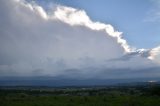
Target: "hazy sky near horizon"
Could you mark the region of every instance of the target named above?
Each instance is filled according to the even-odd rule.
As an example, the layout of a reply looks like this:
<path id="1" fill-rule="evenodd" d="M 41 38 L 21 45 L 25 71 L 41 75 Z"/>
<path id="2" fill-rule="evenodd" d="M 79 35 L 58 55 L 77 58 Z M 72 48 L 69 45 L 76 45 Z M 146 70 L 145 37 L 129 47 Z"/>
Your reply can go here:
<path id="1" fill-rule="evenodd" d="M 114 78 L 149 78 L 160 77 L 160 35 L 159 37 L 160 31 L 160 0 L 133 0 L 135 1 L 125 0 L 120 1 L 114 0 L 95 0 L 91 2 L 91 0 L 33 0 L 1 0 L 0 3 L 0 76 L 47 76 L 60 77 L 84 79 L 89 78 L 99 78 L 103 79 Z"/>

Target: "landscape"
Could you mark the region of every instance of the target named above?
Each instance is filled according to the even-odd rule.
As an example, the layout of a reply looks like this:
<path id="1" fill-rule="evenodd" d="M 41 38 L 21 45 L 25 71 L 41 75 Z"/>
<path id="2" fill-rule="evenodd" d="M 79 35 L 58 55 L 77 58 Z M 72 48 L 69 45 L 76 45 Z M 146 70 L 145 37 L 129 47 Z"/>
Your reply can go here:
<path id="1" fill-rule="evenodd" d="M 37 86 L 6 86 L 0 87 L 0 100 L 1 106 L 159 106 L 160 104 L 160 83 L 158 82 L 145 82 L 141 83 L 126 84 L 124 84 L 105 86 L 71 86 L 57 87 Z"/>
<path id="2" fill-rule="evenodd" d="M 0 106 L 160 106 L 160 0 L 0 0 Z"/>

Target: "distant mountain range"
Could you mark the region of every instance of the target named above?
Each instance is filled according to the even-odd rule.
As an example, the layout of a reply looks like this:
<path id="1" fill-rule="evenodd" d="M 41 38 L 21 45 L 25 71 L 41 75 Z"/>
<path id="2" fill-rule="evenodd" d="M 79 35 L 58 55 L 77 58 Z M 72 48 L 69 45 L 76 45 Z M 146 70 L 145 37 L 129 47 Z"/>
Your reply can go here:
<path id="1" fill-rule="evenodd" d="M 0 77 L 0 86 L 49 86 L 53 87 L 68 86 L 101 86 L 118 85 L 132 85 L 137 84 L 154 83 L 159 83 L 160 79 L 160 78 L 145 78 L 129 79 L 76 79 L 66 78 L 50 77 Z"/>

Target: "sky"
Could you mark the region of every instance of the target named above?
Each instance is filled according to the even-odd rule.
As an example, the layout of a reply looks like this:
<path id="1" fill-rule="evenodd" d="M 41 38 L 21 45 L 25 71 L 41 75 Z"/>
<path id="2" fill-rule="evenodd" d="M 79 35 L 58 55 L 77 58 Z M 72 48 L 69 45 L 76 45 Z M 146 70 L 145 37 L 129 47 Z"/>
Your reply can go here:
<path id="1" fill-rule="evenodd" d="M 78 79 L 115 79 L 138 78 L 155 78 L 160 77 L 160 35 L 159 27 L 160 17 L 160 1 L 156 0 L 142 0 L 140 1 L 136 0 L 132 1 L 126 0 L 119 1 L 113 0 L 95 0 L 91 2 L 91 0 L 59 0 L 55 1 L 47 0 L 39 0 L 35 1 L 29 0 L 1 0 L 0 3 L 0 77 L 15 76 L 43 76 Z"/>

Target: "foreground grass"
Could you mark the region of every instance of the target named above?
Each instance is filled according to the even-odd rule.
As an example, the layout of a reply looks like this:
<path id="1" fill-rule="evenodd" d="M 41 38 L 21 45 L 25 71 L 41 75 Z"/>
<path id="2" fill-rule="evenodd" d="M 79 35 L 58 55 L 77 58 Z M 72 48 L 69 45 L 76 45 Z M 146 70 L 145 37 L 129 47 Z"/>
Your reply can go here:
<path id="1" fill-rule="evenodd" d="M 21 94 L 10 94 L 2 97 L 1 95 L 0 100 L 1 106 L 160 106 L 160 97 L 150 96 L 130 96 L 132 95 L 125 96 L 127 95 L 119 96 L 46 96 L 42 95 L 40 96 L 36 96 Z"/>

